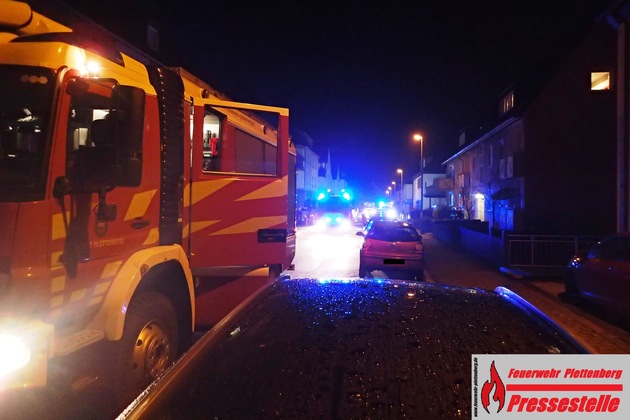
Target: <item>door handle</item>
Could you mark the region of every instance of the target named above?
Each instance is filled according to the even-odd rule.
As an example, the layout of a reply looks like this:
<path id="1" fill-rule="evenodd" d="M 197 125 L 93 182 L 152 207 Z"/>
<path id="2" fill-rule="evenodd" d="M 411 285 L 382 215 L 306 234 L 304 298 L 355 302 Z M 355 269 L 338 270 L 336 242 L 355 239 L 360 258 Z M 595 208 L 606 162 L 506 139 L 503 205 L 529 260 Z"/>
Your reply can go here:
<path id="1" fill-rule="evenodd" d="M 142 229 L 148 226 L 150 223 L 148 220 L 136 219 L 131 224 L 132 229 L 136 229 L 137 230 Z"/>

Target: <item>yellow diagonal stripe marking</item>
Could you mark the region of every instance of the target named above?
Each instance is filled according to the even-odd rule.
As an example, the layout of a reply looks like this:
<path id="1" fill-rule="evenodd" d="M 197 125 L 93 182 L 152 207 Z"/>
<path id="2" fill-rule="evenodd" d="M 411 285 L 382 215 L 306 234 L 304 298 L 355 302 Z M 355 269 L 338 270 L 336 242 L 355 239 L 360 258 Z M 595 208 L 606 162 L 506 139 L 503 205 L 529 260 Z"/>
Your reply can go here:
<path id="1" fill-rule="evenodd" d="M 52 216 L 52 232 L 51 239 L 53 240 L 63 238 L 66 236 L 66 231 L 64 222 L 63 213 L 59 213 Z M 69 221 L 70 212 L 68 211 L 66 215 Z"/>
<path id="2" fill-rule="evenodd" d="M 186 185 L 184 192 L 184 207 L 187 207 L 207 197 L 235 180 L 237 178 L 229 178 L 227 179 L 223 179 L 204 181 L 195 182 L 192 192 L 192 198 L 190 198 L 190 184 Z"/>
<path id="3" fill-rule="evenodd" d="M 279 224 L 286 223 L 286 216 L 268 216 L 266 217 L 261 217 L 253 218 L 231 226 L 225 229 L 215 232 L 209 235 L 223 235 L 232 234 L 251 233 L 261 229 L 268 228 Z"/>
<path id="4" fill-rule="evenodd" d="M 157 189 L 151 190 L 135 194 L 134 195 L 126 214 L 124 219 L 125 221 L 144 216 L 153 197 L 157 191 Z"/>
<path id="5" fill-rule="evenodd" d="M 62 276 L 57 276 L 52 278 L 51 285 L 51 291 L 53 294 L 56 293 L 63 291 L 65 288 L 66 275 Z"/>
<path id="6" fill-rule="evenodd" d="M 275 181 L 239 198 L 237 201 L 250 200 L 261 199 L 281 196 L 286 195 L 286 184 L 288 177 L 283 178 Z"/>
<path id="7" fill-rule="evenodd" d="M 97 284 L 94 290 L 93 295 L 100 295 L 105 293 L 108 289 L 112 281 L 106 281 Z"/>
<path id="8" fill-rule="evenodd" d="M 183 230 L 183 237 L 188 237 L 189 233 L 193 233 L 194 233 L 207 227 L 214 224 L 219 222 L 219 220 L 211 220 L 209 221 L 204 221 L 192 222 L 190 226 L 190 228 L 191 232 L 189 232 L 189 226 L 185 226 Z"/>
<path id="9" fill-rule="evenodd" d="M 64 301 L 64 296 L 62 295 L 56 295 L 58 296 L 53 296 L 51 299 L 50 306 L 51 308 L 55 308 L 63 305 Z"/>
<path id="10" fill-rule="evenodd" d="M 87 293 L 87 289 L 85 288 L 74 291 L 74 292 L 71 293 L 70 300 L 71 302 L 75 302 L 84 298 L 86 298 L 85 297 Z"/>
<path id="11" fill-rule="evenodd" d="M 143 245 L 150 245 L 157 244 L 159 239 L 159 229 L 157 228 L 152 228 L 148 233 L 146 238 L 143 243 Z"/>
<path id="12" fill-rule="evenodd" d="M 59 261 L 60 257 L 63 253 L 63 251 L 54 251 L 56 252 L 51 252 L 51 258 L 50 265 L 52 269 L 60 267 L 63 267 L 62 263 Z"/>
<path id="13" fill-rule="evenodd" d="M 122 261 L 116 261 L 106 264 L 105 267 L 104 267 L 100 278 L 103 279 L 111 277 L 114 277 L 117 273 L 119 268 L 122 264 Z"/>

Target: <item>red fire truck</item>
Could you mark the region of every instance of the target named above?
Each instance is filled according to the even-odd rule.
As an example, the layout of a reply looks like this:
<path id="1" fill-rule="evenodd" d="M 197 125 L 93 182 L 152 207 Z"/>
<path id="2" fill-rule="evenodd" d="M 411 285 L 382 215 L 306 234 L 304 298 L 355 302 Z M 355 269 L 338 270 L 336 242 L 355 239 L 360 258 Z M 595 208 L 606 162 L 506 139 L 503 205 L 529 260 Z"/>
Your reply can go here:
<path id="1" fill-rule="evenodd" d="M 162 372 L 188 344 L 200 308 L 196 304 L 195 279 L 222 269 L 268 267 L 272 277 L 290 266 L 295 253 L 294 165 L 295 153 L 288 135 L 288 109 L 232 102 L 184 70 L 167 68 L 142 61 L 107 45 L 95 44 L 62 24 L 38 13 L 25 3 L 0 0 L 0 32 L 0 50 L 0 389 L 45 386 L 50 380 L 49 369 L 54 358 L 70 355 L 93 344 L 107 342 L 109 369 L 116 379 L 118 395 L 125 399 Z"/>

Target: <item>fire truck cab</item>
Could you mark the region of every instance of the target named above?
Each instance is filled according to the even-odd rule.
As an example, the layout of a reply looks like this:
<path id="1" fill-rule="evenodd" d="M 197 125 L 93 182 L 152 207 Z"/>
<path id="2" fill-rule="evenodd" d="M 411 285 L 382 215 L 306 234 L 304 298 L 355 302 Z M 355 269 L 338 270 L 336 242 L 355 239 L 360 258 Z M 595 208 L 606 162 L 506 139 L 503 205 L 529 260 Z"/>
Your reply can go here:
<path id="1" fill-rule="evenodd" d="M 0 389 L 47 386 L 50 362 L 101 341 L 110 341 L 109 369 L 120 400 L 127 400 L 167 368 L 188 344 L 195 325 L 195 277 L 226 267 L 268 267 L 274 276 L 290 266 L 295 252 L 294 190 L 294 151 L 288 135 L 288 109 L 232 102 L 184 70 L 142 62 L 119 50 L 92 42 L 63 24 L 35 12 L 27 3 L 0 0 L 0 48 L 0 305 Z M 277 118 L 276 126 L 259 116 L 261 111 Z"/>

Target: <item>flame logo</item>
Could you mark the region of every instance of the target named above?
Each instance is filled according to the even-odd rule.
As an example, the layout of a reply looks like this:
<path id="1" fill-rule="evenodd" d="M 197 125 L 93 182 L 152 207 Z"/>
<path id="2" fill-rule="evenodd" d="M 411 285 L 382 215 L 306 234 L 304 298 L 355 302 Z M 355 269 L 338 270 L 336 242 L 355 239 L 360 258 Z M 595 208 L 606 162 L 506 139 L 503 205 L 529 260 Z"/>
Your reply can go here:
<path id="1" fill-rule="evenodd" d="M 495 367 L 495 363 L 493 359 L 490 369 L 490 380 L 485 382 L 482 387 L 481 394 L 481 399 L 482 405 L 486 412 L 490 414 L 488 407 L 490 403 L 490 393 L 494 387 L 494 392 L 492 398 L 494 401 L 499 403 L 497 414 L 501 411 L 505 402 L 505 386 L 500 377 Z"/>

